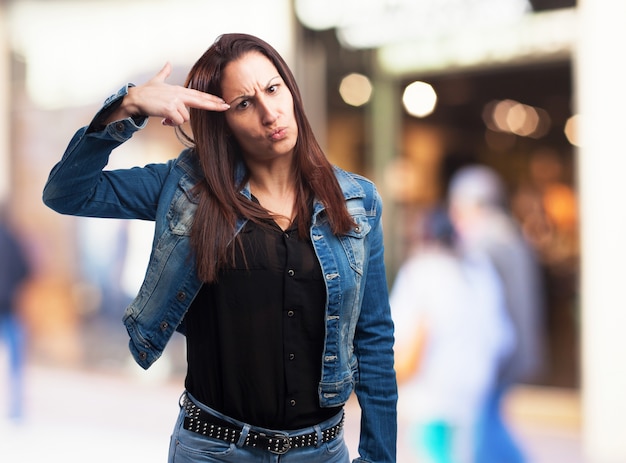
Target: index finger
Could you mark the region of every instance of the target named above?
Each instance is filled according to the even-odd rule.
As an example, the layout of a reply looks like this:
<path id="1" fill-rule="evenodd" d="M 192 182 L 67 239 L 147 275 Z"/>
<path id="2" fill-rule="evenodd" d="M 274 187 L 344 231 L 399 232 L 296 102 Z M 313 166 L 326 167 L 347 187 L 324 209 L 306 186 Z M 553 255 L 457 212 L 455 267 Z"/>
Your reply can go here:
<path id="1" fill-rule="evenodd" d="M 186 89 L 185 105 L 191 108 L 215 111 L 225 111 L 229 109 L 230 105 L 226 103 L 223 99 L 217 96 L 194 89 Z"/>

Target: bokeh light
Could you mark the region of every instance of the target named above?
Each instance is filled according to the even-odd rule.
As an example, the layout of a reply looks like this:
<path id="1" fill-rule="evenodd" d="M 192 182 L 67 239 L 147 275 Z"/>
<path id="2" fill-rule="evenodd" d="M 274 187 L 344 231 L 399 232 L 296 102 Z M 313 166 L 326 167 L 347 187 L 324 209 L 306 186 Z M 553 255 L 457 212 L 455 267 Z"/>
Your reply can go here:
<path id="1" fill-rule="evenodd" d="M 491 101 L 485 105 L 482 115 L 485 124 L 489 130 L 499 132 L 509 133 L 523 137 L 540 138 L 547 134 L 551 126 L 551 119 L 547 111 L 541 108 L 534 107 L 511 99 Z"/>
<path id="2" fill-rule="evenodd" d="M 342 78 L 339 88 L 339 92 L 344 102 L 352 106 L 358 107 L 368 103 L 371 97 L 373 89 L 371 82 L 367 76 L 357 73 L 352 73 Z"/>
<path id="3" fill-rule="evenodd" d="M 570 117 L 566 122 L 564 130 L 565 135 L 567 139 L 572 145 L 576 146 L 580 146 L 580 141 L 578 132 L 578 128 L 581 122 L 581 116 L 577 114 Z"/>
<path id="4" fill-rule="evenodd" d="M 415 81 L 407 86 L 405 89 L 402 97 L 402 101 L 405 109 L 410 115 L 420 118 L 430 115 L 435 109 L 437 101 L 437 95 L 433 87 L 428 83 L 420 81 Z"/>
<path id="5" fill-rule="evenodd" d="M 294 0 L 294 9 L 298 20 L 307 27 L 314 30 L 324 30 L 333 28 L 340 22 L 344 14 L 344 8 L 342 8 L 343 3 L 332 0 Z"/>

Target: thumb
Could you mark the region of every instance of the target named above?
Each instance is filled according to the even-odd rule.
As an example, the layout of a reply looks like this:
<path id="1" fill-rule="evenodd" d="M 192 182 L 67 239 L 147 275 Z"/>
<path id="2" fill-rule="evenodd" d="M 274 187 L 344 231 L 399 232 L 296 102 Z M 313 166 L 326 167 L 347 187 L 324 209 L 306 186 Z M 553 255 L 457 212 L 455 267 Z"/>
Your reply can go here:
<path id="1" fill-rule="evenodd" d="M 163 67 L 155 76 L 152 80 L 155 81 L 165 82 L 166 79 L 170 76 L 172 69 L 171 63 L 170 62 L 166 62 L 166 63 Z"/>

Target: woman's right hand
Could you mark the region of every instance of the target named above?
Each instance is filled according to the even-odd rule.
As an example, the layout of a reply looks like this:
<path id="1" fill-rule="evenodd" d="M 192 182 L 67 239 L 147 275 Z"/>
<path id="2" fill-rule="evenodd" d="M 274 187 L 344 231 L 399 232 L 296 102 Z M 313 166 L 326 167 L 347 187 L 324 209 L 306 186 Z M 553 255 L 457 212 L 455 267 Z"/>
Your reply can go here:
<path id="1" fill-rule="evenodd" d="M 224 111 L 230 108 L 220 97 L 178 85 L 172 85 L 165 82 L 171 73 L 172 68 L 170 63 L 166 63 L 164 67 L 151 79 L 144 84 L 129 88 L 128 93 L 124 98 L 119 108 L 107 118 L 107 123 L 133 116 L 161 117 L 163 125 L 178 126 L 183 124 L 189 120 L 189 108 L 193 108 L 212 111 Z"/>

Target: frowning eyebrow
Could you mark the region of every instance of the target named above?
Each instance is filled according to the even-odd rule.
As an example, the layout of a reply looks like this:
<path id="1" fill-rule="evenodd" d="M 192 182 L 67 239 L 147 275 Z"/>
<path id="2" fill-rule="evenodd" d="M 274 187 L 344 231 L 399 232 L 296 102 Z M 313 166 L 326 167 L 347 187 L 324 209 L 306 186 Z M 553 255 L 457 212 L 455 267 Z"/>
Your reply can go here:
<path id="1" fill-rule="evenodd" d="M 231 109 L 232 108 L 234 103 L 238 100 L 243 99 L 250 98 L 254 95 L 243 94 L 236 97 L 230 102 L 227 104 L 231 105 Z M 280 78 L 280 75 L 275 75 L 277 76 L 274 76 L 270 79 L 269 80 L 266 85 L 265 88 L 269 87 L 275 79 Z"/>

